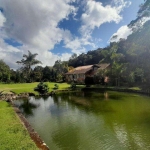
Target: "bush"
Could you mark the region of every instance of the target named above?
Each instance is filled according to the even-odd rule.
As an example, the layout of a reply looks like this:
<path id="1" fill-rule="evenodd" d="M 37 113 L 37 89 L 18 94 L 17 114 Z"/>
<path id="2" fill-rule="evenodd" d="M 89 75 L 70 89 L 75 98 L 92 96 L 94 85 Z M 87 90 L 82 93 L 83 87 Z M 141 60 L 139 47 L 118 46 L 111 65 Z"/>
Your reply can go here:
<path id="1" fill-rule="evenodd" d="M 57 90 L 59 88 L 58 84 L 54 84 L 54 88 L 52 89 Z"/>
<path id="2" fill-rule="evenodd" d="M 44 83 L 45 82 L 41 82 L 37 85 L 38 86 L 34 88 L 34 91 L 36 91 L 40 94 L 47 94 L 49 90 L 48 84 Z"/>
<path id="3" fill-rule="evenodd" d="M 77 89 L 76 88 L 76 84 L 75 83 L 71 83 L 70 89 L 71 88 L 73 90 Z"/>

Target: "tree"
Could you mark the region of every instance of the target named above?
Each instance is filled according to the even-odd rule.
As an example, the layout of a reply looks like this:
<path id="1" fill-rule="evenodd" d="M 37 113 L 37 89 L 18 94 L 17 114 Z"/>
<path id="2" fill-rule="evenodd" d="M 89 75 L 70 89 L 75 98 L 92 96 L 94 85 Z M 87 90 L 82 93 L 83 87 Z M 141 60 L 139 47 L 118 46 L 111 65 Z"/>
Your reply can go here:
<path id="1" fill-rule="evenodd" d="M 34 81 L 38 82 L 42 81 L 43 75 L 43 69 L 45 69 L 41 66 L 36 66 L 33 71 L 32 74 L 32 78 L 33 76 Z"/>
<path id="2" fill-rule="evenodd" d="M 69 71 L 68 62 L 66 61 L 57 60 L 54 65 L 53 68 L 55 70 L 56 74 L 56 79 L 59 81 L 64 81 L 65 79 L 65 73 L 67 73 Z"/>
<path id="3" fill-rule="evenodd" d="M 21 60 L 22 61 L 18 61 L 15 63 L 22 64 L 23 65 L 23 69 L 26 73 L 26 80 L 29 82 L 31 82 L 30 77 L 31 71 L 31 67 L 34 65 L 41 64 L 41 61 L 40 61 L 34 58 L 38 55 L 37 53 L 33 54 L 29 51 L 28 50 L 28 55 L 24 54 L 23 57 L 24 58 L 26 58 Z"/>
<path id="4" fill-rule="evenodd" d="M 75 53 L 73 53 L 71 57 L 70 58 L 70 59 L 74 59 L 77 58 L 77 54 Z"/>
<path id="5" fill-rule="evenodd" d="M 2 60 L 0 60 L 0 81 L 2 82 L 6 82 L 10 81 L 10 69 L 8 65 Z"/>
<path id="6" fill-rule="evenodd" d="M 16 73 L 17 75 L 16 70 L 15 72 L 12 68 L 10 71 L 10 79 L 12 82 L 16 82 Z"/>
<path id="7" fill-rule="evenodd" d="M 43 79 L 42 77 L 43 81 L 50 81 L 52 77 L 51 72 L 51 71 L 50 67 L 46 66 L 43 70 L 42 72 L 43 74 Z"/>

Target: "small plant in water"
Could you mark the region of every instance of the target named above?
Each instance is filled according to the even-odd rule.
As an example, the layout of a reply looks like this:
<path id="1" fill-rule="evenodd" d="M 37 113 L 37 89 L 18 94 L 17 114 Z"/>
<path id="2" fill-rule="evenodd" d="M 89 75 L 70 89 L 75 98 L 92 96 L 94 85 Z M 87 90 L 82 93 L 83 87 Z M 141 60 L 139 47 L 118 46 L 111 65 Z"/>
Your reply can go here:
<path id="1" fill-rule="evenodd" d="M 47 94 L 49 90 L 48 84 L 43 82 L 41 82 L 37 85 L 38 86 L 34 88 L 34 91 L 36 91 L 40 94 Z"/>

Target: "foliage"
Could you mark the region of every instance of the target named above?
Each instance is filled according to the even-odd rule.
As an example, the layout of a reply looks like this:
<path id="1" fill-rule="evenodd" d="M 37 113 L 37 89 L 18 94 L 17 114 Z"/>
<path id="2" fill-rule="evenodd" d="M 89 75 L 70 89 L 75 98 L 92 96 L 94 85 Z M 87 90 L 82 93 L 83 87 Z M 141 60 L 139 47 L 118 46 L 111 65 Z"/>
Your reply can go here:
<path id="1" fill-rule="evenodd" d="M 37 85 L 38 86 L 34 88 L 34 90 L 41 94 L 47 94 L 49 90 L 48 84 L 43 82 L 41 82 Z"/>
<path id="2" fill-rule="evenodd" d="M 68 72 L 69 68 L 68 66 L 68 62 L 66 61 L 57 60 L 54 65 L 53 68 L 55 71 L 55 79 L 60 82 L 61 81 L 65 81 L 64 74 Z"/>
<path id="3" fill-rule="evenodd" d="M 58 84 L 54 84 L 54 88 L 52 89 L 57 90 L 59 88 Z"/>
<path id="4" fill-rule="evenodd" d="M 9 149 L 12 150 L 26 149 L 31 150 L 36 150 L 38 149 L 35 144 L 31 139 L 27 131 L 21 123 L 19 119 L 16 115 L 12 107 L 7 103 L 3 101 L 1 101 L 0 104 L 0 130 L 1 128 L 0 135 L 0 149 L 3 150 Z"/>
<path id="5" fill-rule="evenodd" d="M 73 90 L 75 90 L 77 86 L 76 85 L 75 83 L 71 83 L 70 88 Z"/>
<path id="6" fill-rule="evenodd" d="M 21 69 L 22 73 L 24 74 L 25 78 L 27 81 L 27 82 L 31 82 L 31 77 L 30 79 L 31 70 L 32 72 L 31 66 L 39 64 L 41 64 L 41 61 L 40 61 L 34 58 L 38 55 L 37 53 L 33 54 L 29 51 L 28 50 L 28 55 L 24 54 L 23 57 L 24 58 L 20 61 L 17 61 L 16 63 L 24 65 L 23 66 Z"/>
<path id="7" fill-rule="evenodd" d="M 10 69 L 8 65 L 2 60 L 0 60 L 0 81 L 3 82 L 8 82 L 10 79 Z"/>
<path id="8" fill-rule="evenodd" d="M 69 61 L 68 62 L 68 66 L 76 67 L 86 65 L 96 64 L 99 63 L 99 62 L 103 57 L 101 53 L 101 49 L 102 50 L 100 47 L 99 49 L 91 51 L 87 51 L 89 52 L 86 54 L 83 53 L 81 54 L 77 57 L 71 57 Z"/>

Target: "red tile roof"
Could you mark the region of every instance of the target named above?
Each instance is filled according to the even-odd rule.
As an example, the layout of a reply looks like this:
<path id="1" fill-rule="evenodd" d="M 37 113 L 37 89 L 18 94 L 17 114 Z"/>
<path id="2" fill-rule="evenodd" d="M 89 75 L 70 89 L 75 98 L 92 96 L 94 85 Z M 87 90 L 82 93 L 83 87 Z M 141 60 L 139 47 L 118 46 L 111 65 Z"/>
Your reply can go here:
<path id="1" fill-rule="evenodd" d="M 89 65 L 85 66 L 82 66 L 75 68 L 69 72 L 65 74 L 84 74 L 88 71 L 91 70 L 93 65 Z"/>
<path id="2" fill-rule="evenodd" d="M 65 74 L 84 74 L 92 69 L 93 66 L 96 66 L 100 69 L 105 69 L 111 64 L 96 64 L 94 65 L 80 66 L 76 68 L 75 68 L 67 73 Z"/>

